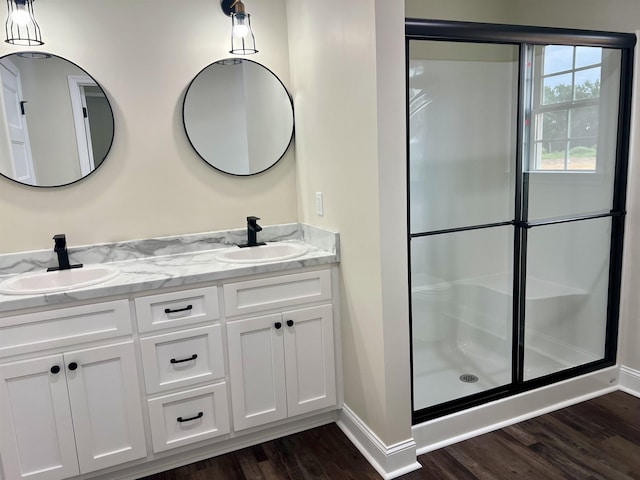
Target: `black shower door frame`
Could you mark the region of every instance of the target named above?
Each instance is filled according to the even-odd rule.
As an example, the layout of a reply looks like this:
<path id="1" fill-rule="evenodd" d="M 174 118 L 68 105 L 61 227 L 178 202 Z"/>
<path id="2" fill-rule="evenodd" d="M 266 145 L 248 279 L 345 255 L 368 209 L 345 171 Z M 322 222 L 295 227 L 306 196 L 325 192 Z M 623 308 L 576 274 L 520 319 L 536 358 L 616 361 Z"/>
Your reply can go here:
<path id="1" fill-rule="evenodd" d="M 411 292 L 411 239 L 468 230 L 512 225 L 514 229 L 512 344 L 512 378 L 510 384 L 415 411 L 412 381 L 412 417 L 415 424 L 472 407 L 609 367 L 616 363 L 624 233 L 632 90 L 633 54 L 636 38 L 634 34 L 554 28 L 416 19 L 408 18 L 405 22 L 405 36 L 407 96 L 407 235 L 409 258 L 409 292 Z M 505 222 L 433 231 L 411 232 L 410 216 L 409 81 L 409 46 L 411 40 L 419 40 L 514 45 L 520 47 L 518 95 L 515 206 L 514 220 Z M 530 73 L 526 65 L 534 45 L 563 45 L 601 47 L 618 49 L 621 53 L 618 123 L 612 208 L 609 212 L 534 221 L 528 221 L 528 176 L 523 170 L 523 155 L 529 139 L 527 120 L 531 103 L 526 101 L 528 93 L 527 80 Z M 605 353 L 602 359 L 563 370 L 530 380 L 524 380 L 525 328 L 525 301 L 522 294 L 526 286 L 526 258 L 528 234 L 530 229 L 542 226 L 596 219 L 611 218 L 611 232 L 608 297 L 606 327 Z M 411 298 L 409 304 L 410 322 L 412 326 Z M 413 378 L 413 349 L 411 349 L 411 365 Z"/>

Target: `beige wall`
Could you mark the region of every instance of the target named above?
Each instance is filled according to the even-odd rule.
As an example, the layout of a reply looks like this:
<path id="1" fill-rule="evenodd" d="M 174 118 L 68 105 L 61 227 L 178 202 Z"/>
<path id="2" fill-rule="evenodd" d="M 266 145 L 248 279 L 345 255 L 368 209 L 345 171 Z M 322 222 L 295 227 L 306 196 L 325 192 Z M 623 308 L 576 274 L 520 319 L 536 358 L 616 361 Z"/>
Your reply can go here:
<path id="1" fill-rule="evenodd" d="M 597 0 L 564 0 L 560 2 L 552 0 L 541 0 L 534 2 L 526 0 L 514 0 L 512 3 L 515 22 L 522 24 L 569 28 L 590 29 L 597 30 L 627 32 L 634 32 L 638 27 L 640 20 L 640 6 L 635 0 L 608 0 L 604 2 Z"/>
<path id="2" fill-rule="evenodd" d="M 514 9 L 514 2 L 509 0 L 405 0 L 405 12 L 407 18 L 417 18 L 450 20 L 476 22 L 499 23 L 510 23 Z"/>
<path id="3" fill-rule="evenodd" d="M 104 164 L 92 175 L 79 183 L 61 188 L 41 189 L 19 185 L 0 176 L 0 217 L 4 226 L 0 241 L 0 253 L 49 248 L 53 234 L 66 232 L 70 245 L 77 245 L 241 227 L 250 213 L 262 217 L 264 225 L 297 221 L 296 176 L 293 147 L 276 167 L 256 177 L 238 178 L 222 174 L 204 163 L 191 148 L 183 130 L 181 109 L 184 92 L 191 79 L 205 66 L 214 61 L 229 56 L 230 20 L 222 14 L 217 2 L 194 0 L 178 7 L 174 0 L 144 0 L 128 1 L 96 0 L 85 2 L 59 1 L 36 3 L 35 10 L 46 44 L 39 49 L 65 57 L 87 70 L 104 88 L 114 109 L 115 137 L 112 149 Z M 289 86 L 289 58 L 284 0 L 260 0 L 246 6 L 251 14 L 259 53 L 249 58 L 269 67 Z M 16 52 L 21 48 L 0 42 L 0 55 Z"/>
<path id="4" fill-rule="evenodd" d="M 405 162 L 404 101 L 403 12 L 390 2 L 369 0 L 347 1 L 292 0 L 287 3 L 294 102 L 296 109 L 296 151 L 299 174 L 300 219 L 304 221 L 340 231 L 342 256 L 341 277 L 345 403 L 388 445 L 410 438 L 410 384 L 405 227 L 404 166 Z M 324 193 L 324 217 L 315 215 L 314 192 Z"/>

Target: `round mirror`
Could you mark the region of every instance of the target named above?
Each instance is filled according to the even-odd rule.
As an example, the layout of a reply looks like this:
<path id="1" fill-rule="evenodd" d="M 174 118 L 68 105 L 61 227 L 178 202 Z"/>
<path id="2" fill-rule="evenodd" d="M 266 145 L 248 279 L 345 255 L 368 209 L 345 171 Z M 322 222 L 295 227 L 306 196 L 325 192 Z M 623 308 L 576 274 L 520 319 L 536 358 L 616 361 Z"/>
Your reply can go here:
<path id="1" fill-rule="evenodd" d="M 114 130 L 114 119 L 111 107 L 104 91 L 88 73 L 73 63 L 56 55 L 40 52 L 20 52 L 0 57 L 0 74 L 2 85 L 0 96 L 0 174 L 14 181 L 31 186 L 46 187 L 63 186 L 77 181 L 90 174 L 101 165 L 111 148 Z"/>
<path id="2" fill-rule="evenodd" d="M 183 107 L 183 118 L 186 134 L 195 151 L 209 164 L 220 171 L 235 175 L 252 175 L 265 171 L 280 160 L 290 144 L 293 134 L 293 105 L 285 87 L 275 74 L 263 66 L 251 60 L 232 58 L 215 62 L 205 68 L 193 79 L 186 92 Z"/>

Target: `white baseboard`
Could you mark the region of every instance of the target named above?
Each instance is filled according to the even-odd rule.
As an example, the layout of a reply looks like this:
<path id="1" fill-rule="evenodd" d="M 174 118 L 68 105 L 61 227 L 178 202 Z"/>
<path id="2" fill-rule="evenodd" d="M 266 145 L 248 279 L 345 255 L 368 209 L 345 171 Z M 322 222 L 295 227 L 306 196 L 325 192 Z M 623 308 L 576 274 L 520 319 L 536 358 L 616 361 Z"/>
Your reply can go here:
<path id="1" fill-rule="evenodd" d="M 632 395 L 640 398 L 640 371 L 624 366 L 620 367 L 620 380 L 619 385 L 621 390 Z"/>
<path id="2" fill-rule="evenodd" d="M 339 427 L 381 476 L 386 480 L 390 480 L 420 468 L 421 464 L 417 461 L 416 448 L 416 443 L 411 439 L 389 446 L 385 444 L 347 405 L 344 405 L 337 423 Z"/>
<path id="3" fill-rule="evenodd" d="M 475 407 L 413 426 L 412 434 L 417 446 L 417 454 L 420 455 L 495 430 L 608 393 L 619 390 L 618 379 L 618 366 L 602 370 L 513 396 Z"/>

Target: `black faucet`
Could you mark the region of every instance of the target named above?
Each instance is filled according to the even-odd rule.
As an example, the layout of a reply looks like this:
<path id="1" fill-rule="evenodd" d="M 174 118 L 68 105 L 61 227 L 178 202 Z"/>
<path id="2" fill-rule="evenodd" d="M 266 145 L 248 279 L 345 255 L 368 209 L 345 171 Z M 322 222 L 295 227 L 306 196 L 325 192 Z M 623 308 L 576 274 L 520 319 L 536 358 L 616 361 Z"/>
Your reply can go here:
<path id="1" fill-rule="evenodd" d="M 65 234 L 58 234 L 53 237 L 55 243 L 54 247 L 54 251 L 57 255 L 58 261 L 58 267 L 49 267 L 46 271 L 50 271 L 65 270 L 75 268 L 80 268 L 84 265 L 78 264 L 71 265 L 69 260 L 67 248 L 66 243 L 66 238 Z"/>
<path id="2" fill-rule="evenodd" d="M 247 216 L 247 243 L 239 245 L 239 247 L 249 247 L 265 245 L 265 242 L 257 242 L 257 232 L 261 232 L 262 227 L 257 224 L 257 220 L 261 220 L 259 217 L 251 216 Z"/>

